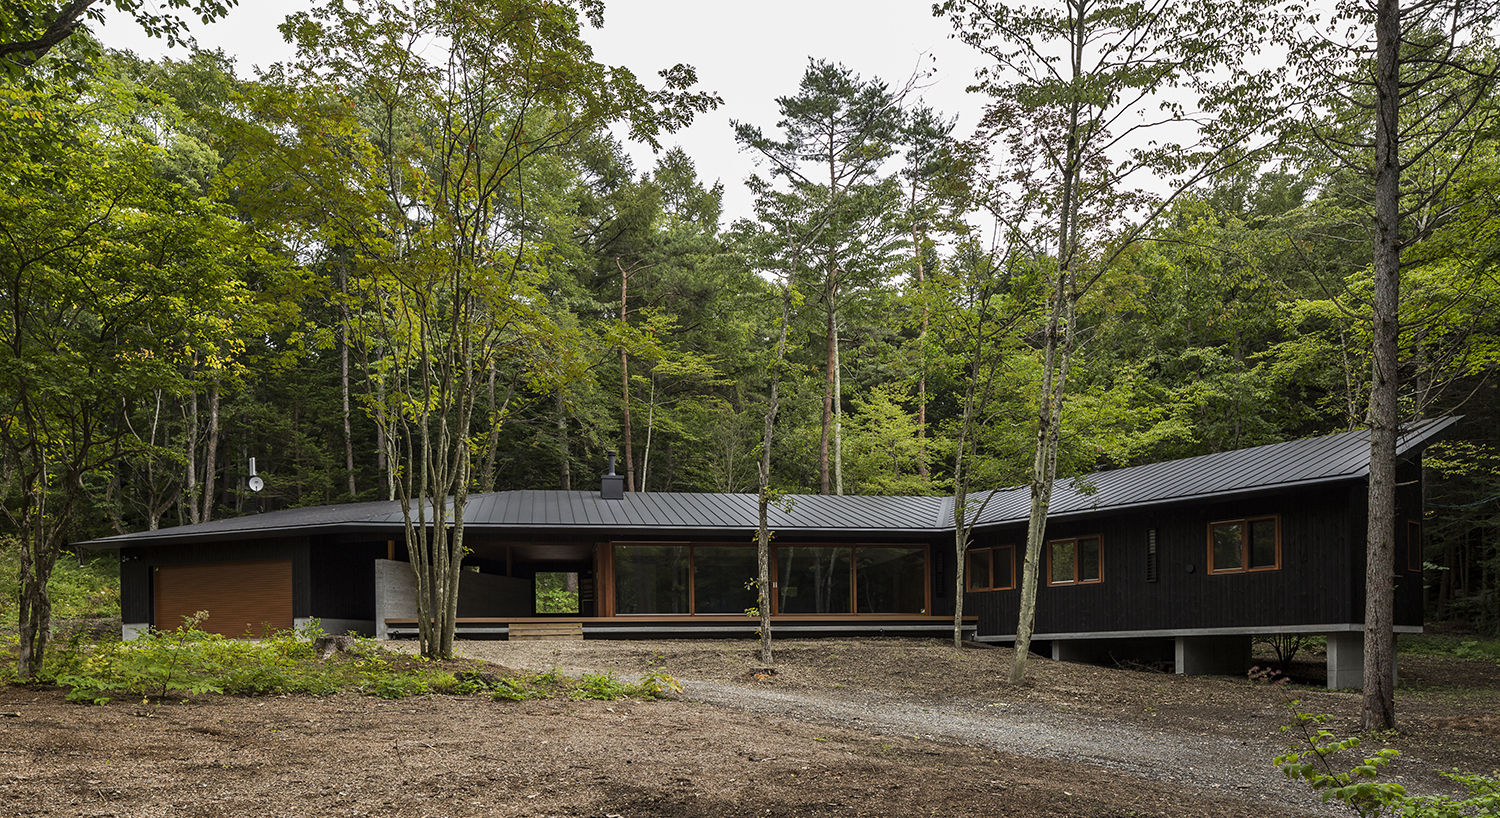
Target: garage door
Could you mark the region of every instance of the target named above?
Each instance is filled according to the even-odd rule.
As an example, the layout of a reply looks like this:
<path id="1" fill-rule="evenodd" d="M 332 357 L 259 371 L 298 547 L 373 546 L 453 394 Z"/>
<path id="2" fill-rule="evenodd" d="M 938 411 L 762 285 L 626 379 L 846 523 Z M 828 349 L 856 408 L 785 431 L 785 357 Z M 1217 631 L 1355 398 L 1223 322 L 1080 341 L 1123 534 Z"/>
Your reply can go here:
<path id="1" fill-rule="evenodd" d="M 228 636 L 263 636 L 267 631 L 289 629 L 293 626 L 291 560 L 156 567 L 154 586 L 154 623 L 158 629 L 170 629 L 181 625 L 184 618 L 205 610 L 210 615 L 199 624 L 203 630 Z"/>

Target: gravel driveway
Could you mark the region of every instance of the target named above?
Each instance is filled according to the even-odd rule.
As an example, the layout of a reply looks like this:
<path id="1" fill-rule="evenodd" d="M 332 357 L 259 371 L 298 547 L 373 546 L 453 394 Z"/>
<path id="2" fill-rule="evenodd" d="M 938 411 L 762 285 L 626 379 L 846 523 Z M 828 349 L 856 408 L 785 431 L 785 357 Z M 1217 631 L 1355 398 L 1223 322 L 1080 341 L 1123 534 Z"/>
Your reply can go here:
<path id="1" fill-rule="evenodd" d="M 1261 741 L 1143 725 L 1014 702 L 984 702 L 962 697 L 933 701 L 916 701 L 884 691 L 841 686 L 833 690 L 781 690 L 752 682 L 736 683 L 700 677 L 667 664 L 664 669 L 680 678 L 684 699 L 774 718 L 786 718 L 869 731 L 874 734 L 916 738 L 984 748 L 1035 758 L 1050 758 L 1098 765 L 1132 775 L 1188 787 L 1303 808 L 1314 814 L 1348 814 L 1324 805 L 1304 785 L 1287 780 L 1268 762 L 1282 747 Z M 455 653 L 521 670 L 541 671 L 556 668 L 571 674 L 610 671 L 623 678 L 638 678 L 640 647 L 629 643 L 571 642 L 516 642 L 471 640 L 458 643 Z"/>

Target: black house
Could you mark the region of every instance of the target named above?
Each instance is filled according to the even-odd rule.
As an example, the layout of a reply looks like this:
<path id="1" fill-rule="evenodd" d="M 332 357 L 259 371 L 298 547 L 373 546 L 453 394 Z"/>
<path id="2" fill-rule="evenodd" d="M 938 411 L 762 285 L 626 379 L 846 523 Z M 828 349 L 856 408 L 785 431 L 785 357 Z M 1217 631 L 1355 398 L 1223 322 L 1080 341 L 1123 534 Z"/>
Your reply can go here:
<path id="1" fill-rule="evenodd" d="M 1171 656 L 1179 673 L 1238 672 L 1247 664 L 1253 634 L 1312 633 L 1329 636 L 1329 687 L 1359 686 L 1361 671 L 1368 436 L 1359 431 L 1103 472 L 1059 483 L 1051 506 L 1037 607 L 1036 639 L 1057 658 L 1085 660 L 1130 652 Z M 745 612 L 754 605 L 756 498 L 737 494 L 513 491 L 471 495 L 466 511 L 467 572 L 460 587 L 460 632 L 513 637 L 539 625 L 596 638 L 753 634 L 756 624 Z M 387 638 L 415 632 L 414 580 L 406 560 L 402 514 L 396 501 L 287 510 L 94 540 L 81 546 L 120 552 L 123 629 L 127 638 L 148 627 L 172 627 L 197 610 L 210 612 L 202 627 L 235 636 L 317 620 L 330 632 L 354 630 Z M 788 508 L 773 508 L 773 626 L 782 634 L 951 634 L 954 584 L 953 497 L 794 496 Z M 965 626 L 978 641 L 1013 641 L 1029 493 L 1023 488 L 970 495 L 969 512 L 980 514 L 966 564 Z M 1421 450 L 1457 419 L 1443 418 L 1412 423 L 1399 441 L 1397 632 L 1421 631 Z M 576 590 L 576 611 L 542 613 L 537 588 L 559 580 Z"/>

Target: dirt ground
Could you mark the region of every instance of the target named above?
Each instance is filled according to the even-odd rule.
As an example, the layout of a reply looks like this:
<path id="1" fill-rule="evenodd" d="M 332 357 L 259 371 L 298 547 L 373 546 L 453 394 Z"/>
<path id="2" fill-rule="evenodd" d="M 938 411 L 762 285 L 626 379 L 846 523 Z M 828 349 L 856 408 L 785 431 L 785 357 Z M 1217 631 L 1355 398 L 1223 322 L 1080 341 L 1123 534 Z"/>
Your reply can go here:
<path id="1" fill-rule="evenodd" d="M 1198 678 L 1036 661 L 1029 684 L 1010 688 L 999 681 L 1011 653 L 1003 649 L 954 650 L 932 640 L 817 640 L 780 643 L 773 673 L 747 673 L 759 667 L 747 642 L 467 642 L 459 652 L 519 669 L 609 669 L 626 676 L 659 669 L 684 680 L 684 696 L 657 702 L 500 701 L 434 696 L 390 702 L 353 696 L 241 699 L 205 697 L 184 703 L 119 702 L 100 707 L 67 704 L 57 690 L 0 689 L 0 816 L 482 816 L 1017 815 L 1116 816 L 1314 815 L 1325 810 L 1269 767 L 1288 692 L 1303 699 L 1308 710 L 1333 713 L 1335 730 L 1351 728 L 1359 704 L 1355 694 L 1255 686 L 1229 678 Z M 1383 738 L 1404 753 L 1396 773 L 1419 787 L 1441 786 L 1433 770 L 1491 771 L 1500 767 L 1500 665 L 1439 657 L 1403 657 L 1399 732 Z"/>

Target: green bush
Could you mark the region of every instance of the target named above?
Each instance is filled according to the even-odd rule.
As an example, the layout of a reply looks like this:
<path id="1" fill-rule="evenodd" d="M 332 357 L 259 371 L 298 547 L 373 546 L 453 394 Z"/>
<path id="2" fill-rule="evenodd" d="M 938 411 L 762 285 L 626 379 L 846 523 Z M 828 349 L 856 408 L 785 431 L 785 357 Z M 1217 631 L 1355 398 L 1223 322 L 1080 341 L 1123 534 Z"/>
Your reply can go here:
<path id="1" fill-rule="evenodd" d="M 1362 741 L 1357 737 L 1340 738 L 1324 727 L 1329 716 L 1303 712 L 1297 700 L 1289 702 L 1294 722 L 1281 730 L 1300 736 L 1294 747 L 1274 760 L 1287 777 L 1305 780 L 1327 802 L 1336 801 L 1347 805 L 1363 818 L 1376 818 L 1387 815 L 1411 818 L 1456 818 L 1500 815 L 1500 779 L 1490 776 L 1450 773 L 1447 777 L 1464 785 L 1469 792 L 1466 798 L 1409 795 L 1401 784 L 1380 779 L 1381 772 L 1400 752 L 1390 748 L 1382 749 L 1344 770 L 1336 762 L 1340 756 L 1358 748 Z"/>
<path id="2" fill-rule="evenodd" d="M 321 661 L 312 645 L 320 630 L 277 632 L 262 640 L 232 639 L 198 630 L 198 618 L 170 631 L 150 631 L 134 641 L 89 643 L 78 635 L 52 653 L 43 677 L 67 689 L 69 700 L 102 704 L 122 695 L 148 701 L 204 693 L 239 695 L 301 694 L 324 695 L 345 691 L 391 699 L 427 694 L 484 695 L 506 700 L 558 697 L 581 699 L 656 698 L 681 688 L 672 677 L 653 675 L 637 684 L 626 684 L 605 673 L 574 679 L 556 671 L 511 678 L 471 669 L 460 670 L 419 657 L 390 651 L 369 639 L 355 639 L 351 650 Z M 0 680 L 14 680 L 13 663 L 0 669 Z"/>

